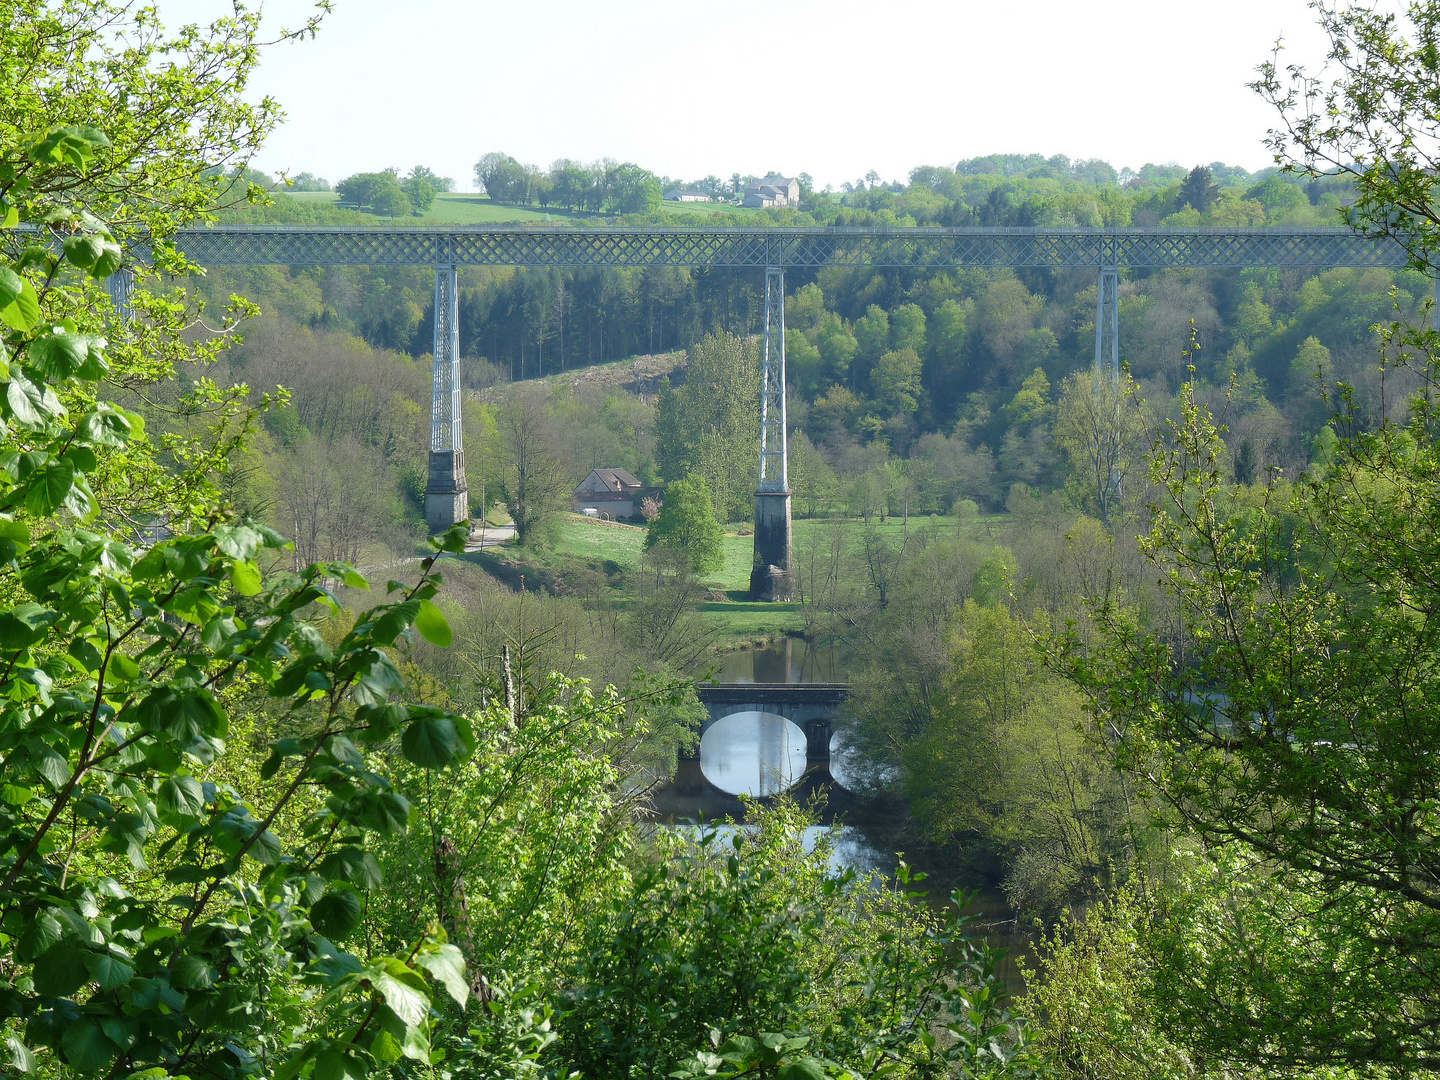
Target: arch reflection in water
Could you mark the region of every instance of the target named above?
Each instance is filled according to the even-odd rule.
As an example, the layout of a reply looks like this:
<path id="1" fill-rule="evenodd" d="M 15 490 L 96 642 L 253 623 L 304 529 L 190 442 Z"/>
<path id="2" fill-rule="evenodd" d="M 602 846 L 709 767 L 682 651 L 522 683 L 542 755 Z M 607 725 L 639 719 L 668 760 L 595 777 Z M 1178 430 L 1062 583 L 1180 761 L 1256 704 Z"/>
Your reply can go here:
<path id="1" fill-rule="evenodd" d="M 839 786 L 851 792 L 859 793 L 865 790 L 894 784 L 899 779 L 896 771 L 891 767 L 864 760 L 859 750 L 847 742 L 843 729 L 831 735 L 829 769 L 832 777 Z"/>
<path id="2" fill-rule="evenodd" d="M 839 873 L 850 867 L 860 872 L 878 870 L 889 874 L 893 869 L 894 861 L 873 845 L 861 830 L 853 826 L 816 826 L 807 826 L 801 835 L 802 849 L 807 853 L 813 852 L 822 838 L 829 842 L 828 862 L 829 870 Z M 689 824 L 659 826 L 665 830 L 678 833 L 695 844 L 708 832 L 716 833 L 714 848 L 733 848 L 734 838 L 742 832 L 749 834 L 754 833 L 754 827 L 726 822 L 702 826 Z"/>
<path id="3" fill-rule="evenodd" d="M 842 732 L 836 732 L 831 736 L 829 750 L 829 769 L 832 777 L 837 784 L 850 791 L 858 791 L 861 785 L 862 775 L 859 770 L 859 762 L 855 758 L 853 748 L 848 745 Z"/>
<path id="4" fill-rule="evenodd" d="M 702 736 L 700 750 L 701 771 L 708 781 L 720 790 L 737 795 L 768 796 L 786 791 L 800 779 L 806 768 L 806 736 L 797 725 L 776 714 L 748 711 L 725 716 L 712 725 Z"/>

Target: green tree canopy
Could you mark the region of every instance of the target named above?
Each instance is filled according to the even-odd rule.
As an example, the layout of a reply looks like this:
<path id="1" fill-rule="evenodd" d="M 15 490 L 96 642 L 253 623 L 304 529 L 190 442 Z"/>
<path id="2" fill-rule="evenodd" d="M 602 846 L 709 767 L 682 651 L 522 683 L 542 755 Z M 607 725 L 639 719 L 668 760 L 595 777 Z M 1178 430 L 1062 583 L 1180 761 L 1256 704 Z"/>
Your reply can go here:
<path id="1" fill-rule="evenodd" d="M 758 457 L 760 369 L 757 346 L 734 335 L 721 333 L 707 336 L 689 350 L 684 382 L 678 388 L 662 385 L 657 406 L 656 429 L 656 458 L 662 477 L 702 479 L 718 515 L 730 521 L 749 517 L 758 480 Z"/>
<path id="2" fill-rule="evenodd" d="M 1177 201 L 1182 205 L 1187 204 L 1202 214 L 1209 210 L 1219 196 L 1219 188 L 1214 182 L 1213 175 L 1209 167 L 1197 165 L 1188 175 L 1181 185 Z"/>
<path id="3" fill-rule="evenodd" d="M 412 176 L 401 183 L 400 186 L 411 208 L 416 212 L 422 214 L 429 210 L 433 204 L 438 190 L 429 179 L 423 176 Z"/>
<path id="4" fill-rule="evenodd" d="M 917 410 L 922 389 L 921 382 L 922 360 L 914 348 L 906 348 L 890 351 L 881 356 L 872 374 L 872 380 L 877 400 L 889 411 L 910 415 Z"/>
<path id="5" fill-rule="evenodd" d="M 1440 473 L 1434 331 L 1388 330 L 1395 352 L 1424 357 L 1406 423 L 1385 422 L 1369 432 L 1347 417 L 1329 463 L 1292 489 L 1275 485 L 1259 499 L 1234 499 L 1221 466 L 1227 451 L 1214 422 L 1186 384 L 1182 416 L 1149 471 L 1163 497 L 1143 545 L 1180 626 L 1162 629 L 1141 624 L 1128 597 L 1109 587 L 1092 608 L 1100 638 L 1068 638 L 1055 657 L 1113 733 L 1115 760 L 1210 848 L 1231 845 L 1280 876 L 1259 904 L 1307 908 L 1304 948 L 1289 938 L 1290 917 L 1277 920 L 1248 901 L 1204 931 L 1246 943 L 1244 964 L 1230 964 L 1227 945 L 1208 952 L 1181 936 L 1162 974 L 1188 995 L 1192 1032 L 1208 1052 L 1268 1070 L 1306 1067 L 1430 1069 L 1440 1045 L 1428 1017 L 1440 1011 L 1432 961 L 1440 947 L 1440 840 L 1432 807 L 1440 771 L 1432 749 L 1440 723 L 1434 688 L 1440 652 L 1433 622 L 1440 603 L 1433 567 L 1440 561 L 1440 514 L 1433 478 Z M 1229 985 L 1223 1000 L 1256 1003 L 1202 1018 L 1195 1005 L 1201 986 Z M 1217 899 L 1197 897 L 1193 915 L 1236 903 L 1229 885 Z M 1335 979 L 1336 964 L 1365 972 L 1359 980 Z"/>
<path id="6" fill-rule="evenodd" d="M 353 174 L 336 185 L 336 190 L 342 205 L 368 210 L 378 215 L 393 217 L 408 215 L 411 209 L 410 200 L 393 170 L 381 172 Z"/>
<path id="7" fill-rule="evenodd" d="M 666 488 L 664 501 L 659 515 L 649 527 L 643 547 L 647 552 L 658 546 L 665 546 L 685 554 L 694 573 L 701 574 L 720 570 L 724 566 L 723 533 L 703 481 L 695 478 L 687 478 L 671 484 Z"/>

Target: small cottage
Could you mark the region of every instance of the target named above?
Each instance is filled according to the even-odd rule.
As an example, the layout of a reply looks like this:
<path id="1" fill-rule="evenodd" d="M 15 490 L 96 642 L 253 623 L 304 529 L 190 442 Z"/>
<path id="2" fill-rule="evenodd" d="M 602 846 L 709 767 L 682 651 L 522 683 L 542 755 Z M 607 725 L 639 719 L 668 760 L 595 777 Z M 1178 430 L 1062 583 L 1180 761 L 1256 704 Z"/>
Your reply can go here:
<path id="1" fill-rule="evenodd" d="M 637 499 L 643 487 L 640 481 L 625 469 L 593 469 L 573 492 L 573 508 L 575 512 L 615 519 L 627 519 L 638 516 Z"/>

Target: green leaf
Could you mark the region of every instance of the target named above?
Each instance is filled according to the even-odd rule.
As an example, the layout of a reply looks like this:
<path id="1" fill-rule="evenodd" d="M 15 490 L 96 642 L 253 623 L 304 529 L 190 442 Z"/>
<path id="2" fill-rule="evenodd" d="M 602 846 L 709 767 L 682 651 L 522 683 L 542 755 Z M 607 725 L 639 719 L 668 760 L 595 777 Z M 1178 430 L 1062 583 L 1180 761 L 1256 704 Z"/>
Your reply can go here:
<path id="1" fill-rule="evenodd" d="M 71 1067 L 82 1074 L 94 1072 L 110 1064 L 120 1051 L 120 1047 L 106 1035 L 100 1027 L 88 1018 L 82 1017 L 72 1022 L 65 1030 L 60 1042 L 60 1047 Z"/>
<path id="2" fill-rule="evenodd" d="M 38 773 L 54 788 L 58 790 L 68 782 L 71 776 L 71 769 L 68 759 L 38 737 L 33 737 L 25 741 L 25 748 L 29 755 L 31 767 Z"/>
<path id="3" fill-rule="evenodd" d="M 263 865 L 274 865 L 279 862 L 283 854 L 283 849 L 279 838 L 271 831 L 267 829 L 258 834 L 254 842 L 246 853 L 247 857 Z"/>
<path id="4" fill-rule="evenodd" d="M 9 1067 L 22 1074 L 30 1073 L 34 1069 L 35 1063 L 34 1055 L 25 1044 L 12 1035 L 6 1038 L 7 1051 L 3 1058 Z"/>
<path id="5" fill-rule="evenodd" d="M 75 374 L 77 378 L 92 382 L 101 380 L 110 370 L 110 365 L 104 354 L 103 347 L 106 343 L 103 338 L 93 338 L 87 352 L 85 361 Z M 137 433 L 142 429 L 136 422 L 136 414 L 127 411 L 123 413 Z M 114 408 L 108 405 L 104 408 Z"/>
<path id="6" fill-rule="evenodd" d="M 27 921 L 19 936 L 20 956 L 26 960 L 42 954 L 61 940 L 64 930 L 59 921 L 47 911 Z"/>
<path id="7" fill-rule="evenodd" d="M 314 1058 L 319 1051 L 319 1043 L 311 1041 L 277 1066 L 273 1074 L 272 1080 L 292 1080 L 298 1076 L 304 1065 Z"/>
<path id="8" fill-rule="evenodd" d="M 353 845 L 347 845 L 327 855 L 318 868 L 319 873 L 329 881 L 342 880 L 364 889 L 377 888 L 383 881 L 383 876 L 373 855 Z"/>
<path id="9" fill-rule="evenodd" d="M 414 720 L 404 731 L 401 738 L 401 744 L 405 757 L 415 764 L 428 769 L 442 769 L 454 759 L 461 748 L 461 739 L 454 723 L 449 718 L 441 716 L 423 716 Z"/>
<path id="10" fill-rule="evenodd" d="M 0 561 L 8 562 L 31 545 L 31 535 L 29 527 L 25 524 L 4 517 L 0 522 L 0 545 L 5 545 L 0 552 Z M 3 556 L 3 552 L 8 552 L 8 558 Z"/>
<path id="11" fill-rule="evenodd" d="M 67 237 L 62 243 L 62 250 L 67 261 L 82 269 L 90 270 L 105 251 L 105 243 L 102 237 L 89 234 L 83 234 Z"/>
<path id="12" fill-rule="evenodd" d="M 71 995 L 89 980 L 88 972 L 83 951 L 75 941 L 65 940 L 53 946 L 36 958 L 34 965 L 34 978 L 35 992 L 44 997 L 63 997 Z"/>
<path id="13" fill-rule="evenodd" d="M 47 636 L 49 628 L 57 617 L 55 611 L 36 603 L 25 603 L 13 607 L 0 613 L 0 648 L 7 650 L 23 649 L 42 641 Z"/>
<path id="14" fill-rule="evenodd" d="M 261 591 L 263 584 L 261 573 L 258 567 L 253 562 L 245 561 L 236 561 L 231 568 L 231 580 L 237 592 L 244 596 L 255 596 Z"/>
<path id="15" fill-rule="evenodd" d="M 442 648 L 450 648 L 453 642 L 453 635 L 447 620 L 439 608 L 431 600 L 421 600 L 415 623 L 417 629 L 424 638 L 432 644 Z"/>
<path id="16" fill-rule="evenodd" d="M 108 138 L 96 128 L 86 125 L 56 127 L 49 131 L 44 138 L 30 149 L 30 158 L 40 164 L 67 166 L 77 170 L 85 168 L 98 148 L 110 145 Z"/>
<path id="17" fill-rule="evenodd" d="M 124 414 L 110 406 L 102 404 L 96 411 L 86 416 L 80 426 L 83 437 L 90 443 L 106 446 L 122 446 L 130 438 L 132 426 L 129 420 Z"/>
<path id="18" fill-rule="evenodd" d="M 221 525 L 213 530 L 216 546 L 225 554 L 237 560 L 252 560 L 261 547 L 264 538 L 259 530 L 248 525 L 230 526 Z"/>
<path id="19" fill-rule="evenodd" d="M 191 776 L 177 776 L 164 781 L 157 794 L 157 804 L 162 813 L 184 818 L 192 818 L 200 816 L 204 812 L 205 802 L 203 789 L 199 781 Z"/>
<path id="20" fill-rule="evenodd" d="M 380 966 L 369 969 L 370 978 L 373 986 L 382 996 L 387 1004 L 405 1024 L 413 1026 L 424 1022 L 429 1010 L 430 1000 L 422 978 L 397 959 L 385 959 Z"/>
<path id="21" fill-rule="evenodd" d="M 366 726 L 355 735 L 360 743 L 369 745 L 384 741 L 392 736 L 409 716 L 409 711 L 399 704 L 386 704 L 377 706 L 366 706 L 356 710 L 356 719 Z"/>
<path id="22" fill-rule="evenodd" d="M 88 641 L 82 638 L 76 638 L 71 641 L 66 652 L 84 667 L 85 671 L 90 673 L 97 672 L 103 660 L 97 649 Z"/>
<path id="23" fill-rule="evenodd" d="M 47 378 L 58 381 L 68 378 L 81 367 L 85 360 L 90 347 L 90 338 L 85 335 L 61 332 L 42 335 L 31 342 L 26 357 L 27 366 Z"/>
<path id="24" fill-rule="evenodd" d="M 75 475 L 73 465 L 65 459 L 61 459 L 33 474 L 27 486 L 25 504 L 28 511 L 37 517 L 49 517 L 67 501 L 74 485 Z"/>
<path id="25" fill-rule="evenodd" d="M 127 681 L 132 681 L 140 677 L 140 669 L 138 663 L 126 653 L 116 652 L 111 655 L 108 666 L 118 677 Z"/>
<path id="26" fill-rule="evenodd" d="M 32 788 L 7 783 L 0 787 L 0 802 L 12 806 L 23 806 L 35 796 Z"/>
<path id="27" fill-rule="evenodd" d="M 408 825 L 410 805 L 404 797 L 392 792 L 364 793 L 354 801 L 354 816 L 360 825 L 384 836 L 403 832 Z"/>
<path id="28" fill-rule="evenodd" d="M 123 253 L 118 244 L 108 240 L 103 243 L 101 253 L 90 270 L 91 276 L 98 280 L 109 277 L 119 271 L 123 263 Z"/>
<path id="29" fill-rule="evenodd" d="M 404 1027 L 405 1036 L 402 1045 L 404 1055 L 423 1064 L 437 1064 L 443 1059 L 444 1051 L 432 1053 L 428 1028 L 424 1024 Z"/>
<path id="30" fill-rule="evenodd" d="M 401 1041 L 388 1031 L 381 1029 L 376 1034 L 369 1047 L 370 1052 L 381 1064 L 390 1064 L 400 1060 L 403 1054 Z"/>
<path id="31" fill-rule="evenodd" d="M 443 984 L 450 995 L 457 1003 L 463 1006 L 468 998 L 469 988 L 464 976 L 465 964 L 463 956 L 456 946 L 445 943 L 432 952 L 426 951 L 417 957 L 417 963 Z"/>
<path id="32" fill-rule="evenodd" d="M 84 962 L 92 978 L 99 984 L 102 991 L 113 990 L 128 983 L 134 975 L 133 967 L 116 957 L 107 953 L 87 952 L 84 956 Z"/>
<path id="33" fill-rule="evenodd" d="M 12 369 L 11 377 L 7 389 L 7 402 L 14 418 L 22 424 L 33 427 L 42 426 L 53 418 L 63 415 L 64 409 L 51 388 L 42 384 L 36 384 Z"/>
<path id="34" fill-rule="evenodd" d="M 439 551 L 457 554 L 464 554 L 470 533 L 470 524 L 468 520 L 454 524 L 443 532 L 431 538 L 430 544 Z"/>
<path id="35" fill-rule="evenodd" d="M 20 292 L 0 310 L 0 320 L 13 329 L 23 332 L 29 332 L 39 323 L 40 313 L 38 296 L 28 279 L 22 278 Z"/>
<path id="36" fill-rule="evenodd" d="M 0 309 L 7 307 L 23 292 L 23 279 L 9 267 L 0 266 Z"/>
<path id="37" fill-rule="evenodd" d="M 310 918 L 311 923 L 318 932 L 335 941 L 340 941 L 351 935 L 359 926 L 361 914 L 361 901 L 359 896 L 352 888 L 330 889 L 311 907 Z"/>
<path id="38" fill-rule="evenodd" d="M 316 1063 L 310 1075 L 311 1080 L 364 1080 L 366 1069 L 359 1056 L 352 1056 L 334 1048 L 321 1051 L 316 1057 Z"/>
<path id="39" fill-rule="evenodd" d="M 214 968 L 202 958 L 188 955 L 181 957 L 172 964 L 170 971 L 170 981 L 172 986 L 182 989 L 206 989 L 214 985 L 217 979 L 217 974 Z"/>
<path id="40" fill-rule="evenodd" d="M 375 620 L 372 630 L 372 638 L 381 645 L 391 645 L 400 634 L 413 624 L 419 612 L 421 601 L 412 600 L 395 605 Z"/>
<path id="41" fill-rule="evenodd" d="M 825 1070 L 816 1059 L 808 1057 L 780 1066 L 777 1075 L 777 1080 L 825 1080 Z"/>
<path id="42" fill-rule="evenodd" d="M 723 1060 L 736 1064 L 745 1064 L 758 1057 L 760 1050 L 760 1044 L 754 1039 L 747 1036 L 733 1036 L 717 1048 L 717 1053 Z"/>

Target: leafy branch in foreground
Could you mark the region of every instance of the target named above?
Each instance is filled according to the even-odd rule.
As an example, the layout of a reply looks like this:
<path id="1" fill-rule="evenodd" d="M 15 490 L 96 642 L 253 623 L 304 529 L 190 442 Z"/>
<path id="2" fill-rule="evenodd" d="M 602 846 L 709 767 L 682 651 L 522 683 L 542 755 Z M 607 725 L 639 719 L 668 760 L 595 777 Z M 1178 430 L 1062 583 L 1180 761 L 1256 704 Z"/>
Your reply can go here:
<path id="1" fill-rule="evenodd" d="M 1395 239 L 1405 247 L 1415 268 L 1435 267 L 1435 252 L 1440 250 L 1440 210 L 1436 198 L 1436 177 L 1440 160 L 1440 5 L 1432 0 L 1412 0 L 1399 11 L 1378 9 L 1373 5 L 1312 0 L 1322 29 L 1330 39 L 1329 66 L 1316 75 L 1299 65 L 1280 66 L 1280 48 L 1250 87 L 1279 111 L 1282 126 L 1269 132 L 1267 142 L 1279 165 L 1312 177 L 1339 174 L 1354 183 L 1356 200 L 1341 211 L 1345 223 L 1365 235 Z"/>
<path id="2" fill-rule="evenodd" d="M 114 236 L 97 218 L 71 214 L 60 252 L 0 263 L 0 383 L 0 741 L 4 767 L 0 799 L 0 1016 L 6 1017 L 7 1067 L 28 1073 L 49 1055 L 81 1074 L 125 1075 L 148 1068 L 229 1077 L 260 1075 L 364 1076 L 374 1065 L 407 1056 L 427 1062 L 432 979 L 462 1005 L 468 993 L 460 953 L 433 927 L 404 956 L 354 957 L 335 945 L 355 928 L 364 891 L 380 883 L 366 837 L 403 832 L 411 810 L 362 749 L 392 745 L 423 769 L 444 769 L 474 743 L 465 719 L 437 709 L 391 703 L 404 684 L 387 651 L 412 626 L 435 644 L 449 644 L 450 629 L 432 600 L 442 580 L 433 568 L 442 551 L 463 551 L 463 526 L 435 539 L 417 582 L 365 613 L 333 644 L 308 619 L 313 610 L 341 612 L 327 582 L 368 588 L 354 568 L 337 562 L 264 578 L 258 559 L 285 541 L 265 526 L 231 522 L 213 501 L 193 529 L 144 547 L 101 517 L 91 478 L 146 437 L 140 416 L 100 399 L 94 387 L 109 371 L 106 339 L 44 314 L 47 288 L 62 274 L 101 276 L 113 268 Z M 288 737 L 273 742 L 259 790 L 239 790 L 222 768 L 231 731 L 228 700 L 260 690 L 283 703 Z M 28 154 L 82 172 L 108 142 L 100 132 L 65 129 L 32 141 Z"/>
<path id="3" fill-rule="evenodd" d="M 1349 389 L 1342 386 L 1333 455 L 1292 487 L 1275 479 L 1257 496 L 1229 486 L 1221 431 L 1187 384 L 1181 417 L 1151 459 L 1151 478 L 1160 494 L 1143 547 L 1173 608 L 1173 624 L 1146 627 L 1118 588 L 1108 588 L 1091 607 L 1100 639 L 1089 644 L 1073 631 L 1052 643 L 1051 661 L 1090 697 L 1118 766 L 1137 778 L 1162 809 L 1161 825 L 1181 824 L 1227 872 L 1197 882 L 1196 893 L 1234 891 L 1220 925 L 1226 948 L 1193 945 L 1200 932 L 1176 913 L 1170 917 L 1169 974 L 1196 996 L 1170 995 L 1165 1012 L 1194 1020 L 1187 1036 L 1197 1053 L 1268 1072 L 1315 1067 L 1435 1071 L 1440 1054 L 1434 1018 L 1440 1011 L 1440 863 L 1437 824 L 1440 639 L 1440 529 L 1436 333 L 1396 323 L 1381 332 L 1386 377 L 1400 367 L 1419 384 L 1404 415 L 1364 430 Z M 1271 912 L 1286 904 L 1308 911 L 1303 927 L 1314 939 L 1298 952 L 1260 946 L 1279 938 Z M 1299 988 L 1329 986 L 1323 997 Z"/>

